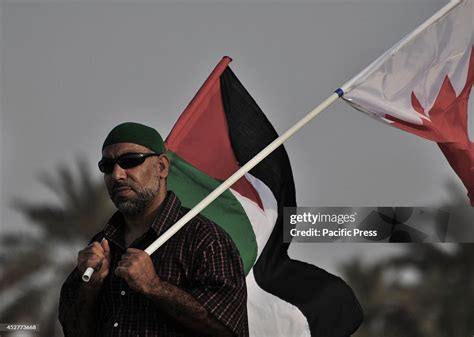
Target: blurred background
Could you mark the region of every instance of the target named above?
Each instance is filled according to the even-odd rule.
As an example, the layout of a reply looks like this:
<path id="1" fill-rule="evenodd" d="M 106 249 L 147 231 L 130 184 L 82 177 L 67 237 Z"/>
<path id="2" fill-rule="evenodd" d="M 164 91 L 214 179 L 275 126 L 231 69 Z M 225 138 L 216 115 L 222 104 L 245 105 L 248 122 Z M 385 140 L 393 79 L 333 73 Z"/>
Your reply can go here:
<path id="1" fill-rule="evenodd" d="M 96 165 L 104 137 L 113 126 L 124 121 L 135 121 L 152 125 L 166 136 L 179 115 L 221 57 L 227 54 L 234 59 L 230 66 L 279 132 L 283 132 L 387 49 L 443 6 L 448 1 L 428 0 L 316 0 L 312 1 L 266 0 L 174 1 L 2 0 L 0 4 L 0 159 L 0 323 L 40 323 L 42 337 L 62 336 L 56 317 L 60 285 L 74 266 L 77 253 L 103 225 L 113 211 Z M 458 207 L 453 218 L 457 225 L 473 226 L 474 218 L 465 190 L 435 144 L 379 123 L 338 101 L 285 144 L 293 169 L 299 206 L 318 207 L 399 206 Z M 292 258 L 312 263 L 340 276 L 353 288 L 367 315 L 356 337 L 401 336 L 465 337 L 474 335 L 474 247 L 470 244 L 352 244 L 293 243 L 289 251 Z M 474 123 L 470 118 L 470 135 L 474 132 Z M 471 98 L 470 115 L 474 109 Z"/>

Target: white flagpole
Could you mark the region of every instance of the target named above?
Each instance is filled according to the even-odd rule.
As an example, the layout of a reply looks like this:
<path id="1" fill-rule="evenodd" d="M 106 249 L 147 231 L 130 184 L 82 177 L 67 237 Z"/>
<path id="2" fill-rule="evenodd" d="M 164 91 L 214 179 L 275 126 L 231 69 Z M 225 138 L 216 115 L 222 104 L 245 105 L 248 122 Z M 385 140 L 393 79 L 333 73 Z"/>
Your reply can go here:
<path id="1" fill-rule="evenodd" d="M 150 255 L 154 252 L 168 240 L 190 220 L 197 215 L 213 201 L 237 181 L 282 144 L 294 134 L 339 98 L 341 93 L 337 91 L 330 96 L 318 106 L 310 112 L 284 133 L 262 150 L 243 166 L 201 201 L 197 204 L 187 213 L 149 246 L 144 251 Z M 95 269 L 89 267 L 82 276 L 82 280 L 88 282 Z"/>

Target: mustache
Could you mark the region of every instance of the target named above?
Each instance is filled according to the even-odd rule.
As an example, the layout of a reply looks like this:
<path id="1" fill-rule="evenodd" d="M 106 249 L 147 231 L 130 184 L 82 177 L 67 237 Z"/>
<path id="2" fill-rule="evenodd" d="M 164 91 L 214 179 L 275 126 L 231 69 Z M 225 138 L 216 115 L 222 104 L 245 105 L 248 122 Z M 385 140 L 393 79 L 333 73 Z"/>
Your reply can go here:
<path id="1" fill-rule="evenodd" d="M 117 188 L 126 187 L 132 189 L 134 191 L 136 191 L 135 187 L 132 183 L 124 182 L 119 182 L 115 181 L 109 188 L 109 191 L 112 191 L 116 189 Z"/>

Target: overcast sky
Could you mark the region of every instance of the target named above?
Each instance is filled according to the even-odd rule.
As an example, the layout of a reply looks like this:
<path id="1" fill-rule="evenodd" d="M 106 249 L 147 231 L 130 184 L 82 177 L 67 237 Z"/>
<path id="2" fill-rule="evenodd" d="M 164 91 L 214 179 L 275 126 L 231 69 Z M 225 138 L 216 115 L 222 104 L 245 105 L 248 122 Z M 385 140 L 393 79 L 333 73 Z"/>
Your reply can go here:
<path id="1" fill-rule="evenodd" d="M 8 206 L 14 197 L 45 202 L 54 196 L 37 181 L 39 172 L 54 172 L 61 163 L 73 167 L 78 156 L 86 157 L 96 178 L 101 179 L 96 164 L 105 135 L 115 124 L 130 120 L 151 124 L 166 136 L 179 115 L 218 61 L 225 55 L 233 57 L 231 67 L 264 111 L 277 130 L 282 133 L 378 56 L 443 6 L 447 1 L 427 0 L 408 1 L 400 0 L 305 1 L 221 1 L 201 3 L 194 1 L 166 2 L 160 1 L 19 1 L 1 2 L 0 50 L 1 74 L 1 222 L 4 230 L 24 228 L 25 220 Z M 302 206 L 436 206 L 454 200 L 449 184 L 462 195 L 466 192 L 435 144 L 381 124 L 341 102 L 337 102 L 286 143 L 294 172 L 298 203 Z M 329 247 L 300 243 L 291 247 L 293 256 L 324 266 L 330 263 L 327 255 L 352 255 L 348 249 L 336 249 L 328 254 Z M 367 253 L 368 249 L 353 245 L 351 249 Z M 383 250 L 397 249 L 386 244 Z M 460 203 L 468 205 L 466 196 Z"/>

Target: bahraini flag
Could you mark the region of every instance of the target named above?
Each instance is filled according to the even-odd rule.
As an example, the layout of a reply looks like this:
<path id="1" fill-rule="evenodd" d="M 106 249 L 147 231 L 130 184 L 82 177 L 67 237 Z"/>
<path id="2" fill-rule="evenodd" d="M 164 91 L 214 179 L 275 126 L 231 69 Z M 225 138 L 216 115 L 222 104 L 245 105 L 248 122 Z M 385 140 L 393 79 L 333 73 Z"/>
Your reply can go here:
<path id="1" fill-rule="evenodd" d="M 472 205 L 474 206 L 474 145 L 468 137 L 468 111 L 470 94 L 474 81 L 474 0 L 455 0 L 448 4 L 414 31 L 409 34 L 381 56 L 362 72 L 337 91 L 344 99 L 354 107 L 398 128 L 411 133 L 437 142 L 453 168 L 467 188 Z"/>
<path id="2" fill-rule="evenodd" d="M 249 328 L 252 337 L 295 336 L 308 336 L 337 337 L 348 336 L 356 330 L 362 321 L 362 310 L 350 287 L 341 279 L 313 265 L 290 259 L 287 254 L 288 244 L 283 243 L 283 206 L 296 206 L 294 183 L 289 161 L 285 148 L 281 146 L 266 158 L 205 209 L 202 213 L 224 228 L 234 240 L 241 254 L 247 274 Z M 166 144 L 172 163 L 168 185 L 179 197 L 185 206 L 191 208 L 277 137 L 277 133 L 255 102 L 228 66 L 230 59 L 226 56 L 217 66 L 177 121 L 166 140 Z"/>

